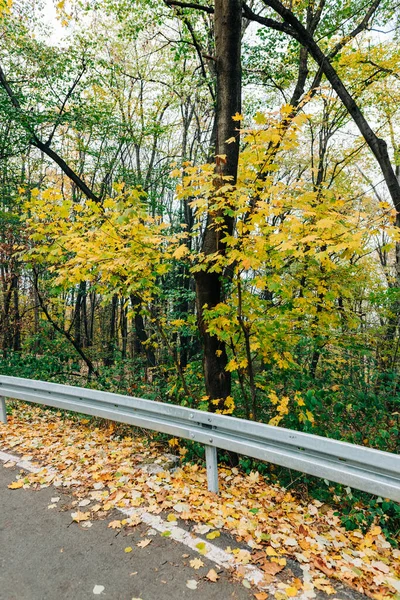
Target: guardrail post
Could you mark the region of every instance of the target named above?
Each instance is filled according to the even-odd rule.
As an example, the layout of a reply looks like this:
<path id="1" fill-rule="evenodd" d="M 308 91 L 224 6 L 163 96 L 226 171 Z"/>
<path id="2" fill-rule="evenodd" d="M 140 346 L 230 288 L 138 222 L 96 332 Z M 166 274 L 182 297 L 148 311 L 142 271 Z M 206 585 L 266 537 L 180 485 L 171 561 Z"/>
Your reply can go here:
<path id="1" fill-rule="evenodd" d="M 208 445 L 205 445 L 206 466 L 207 472 L 208 491 L 219 494 L 218 474 L 217 451 L 216 447 Z"/>
<path id="2" fill-rule="evenodd" d="M 6 405 L 5 398 L 1 396 L 0 397 L 0 422 L 8 423 L 7 422 L 7 418 Z"/>

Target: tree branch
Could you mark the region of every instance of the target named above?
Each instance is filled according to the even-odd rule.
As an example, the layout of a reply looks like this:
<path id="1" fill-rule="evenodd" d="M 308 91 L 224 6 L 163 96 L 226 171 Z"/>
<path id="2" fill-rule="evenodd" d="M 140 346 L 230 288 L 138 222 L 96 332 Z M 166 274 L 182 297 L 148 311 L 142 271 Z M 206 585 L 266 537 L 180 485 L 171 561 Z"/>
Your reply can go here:
<path id="1" fill-rule="evenodd" d="M 213 14 L 214 12 L 214 8 L 202 5 L 196 3 L 179 1 L 180 0 L 164 0 L 165 4 L 168 6 L 184 8 L 190 8 L 203 11 L 203 12 L 207 12 L 209 14 Z"/>
<path id="2" fill-rule="evenodd" d="M 22 108 L 20 103 L 16 95 L 11 88 L 1 66 L 0 67 L 0 84 L 6 92 L 13 106 L 20 115 L 21 119 L 21 123 L 25 130 L 31 135 L 30 144 L 39 149 L 58 165 L 68 178 L 72 180 L 85 196 L 98 204 L 100 200 L 98 197 L 60 156 L 45 143 L 39 139 Z"/>

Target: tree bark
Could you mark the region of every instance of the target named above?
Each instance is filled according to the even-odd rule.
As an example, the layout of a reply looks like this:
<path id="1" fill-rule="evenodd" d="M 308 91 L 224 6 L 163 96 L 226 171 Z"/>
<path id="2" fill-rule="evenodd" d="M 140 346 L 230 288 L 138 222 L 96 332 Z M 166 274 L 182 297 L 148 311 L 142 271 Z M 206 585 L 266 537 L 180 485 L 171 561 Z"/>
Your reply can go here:
<path id="1" fill-rule="evenodd" d="M 231 177 L 232 184 L 236 183 L 239 152 L 239 133 L 235 122 L 232 118 L 235 114 L 241 112 L 241 50 L 242 0 L 216 0 L 214 14 L 216 67 L 217 75 L 216 138 L 216 156 L 225 155 L 226 158 L 217 160 L 217 175 Z M 222 405 L 211 404 L 209 408 L 219 409 L 223 404 L 223 400 L 231 393 L 231 375 L 226 371 L 227 357 L 225 343 L 207 331 L 207 324 L 204 317 L 204 305 L 211 309 L 223 300 L 223 283 L 219 274 L 201 271 L 196 274 L 196 301 L 198 317 L 198 325 L 203 344 L 204 358 L 204 368 L 206 392 L 210 400 L 219 399 Z M 225 247 L 221 240 L 225 232 L 231 234 L 233 230 L 233 218 L 224 216 L 224 232 L 215 227 L 215 217 L 222 216 L 209 213 L 201 251 L 206 255 L 225 252 Z M 236 137 L 236 142 L 227 144 L 227 139 Z M 216 192 L 220 184 L 216 183 Z"/>

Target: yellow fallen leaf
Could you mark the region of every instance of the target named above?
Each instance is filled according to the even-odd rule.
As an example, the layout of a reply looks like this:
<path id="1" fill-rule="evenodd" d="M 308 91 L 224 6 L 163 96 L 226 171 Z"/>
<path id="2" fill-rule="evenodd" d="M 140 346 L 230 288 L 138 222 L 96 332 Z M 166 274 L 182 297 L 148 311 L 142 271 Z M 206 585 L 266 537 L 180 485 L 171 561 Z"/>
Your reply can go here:
<path id="1" fill-rule="evenodd" d="M 23 487 L 23 485 L 24 485 L 22 480 L 20 480 L 18 481 L 13 482 L 7 486 L 9 487 L 7 488 L 12 489 L 18 489 Z"/>
<path id="2" fill-rule="evenodd" d="M 190 566 L 196 570 L 197 570 L 205 565 L 204 564 L 202 560 L 198 558 L 196 558 L 190 561 Z"/>
<path id="3" fill-rule="evenodd" d="M 196 549 L 197 547 L 198 551 L 201 555 L 205 555 L 207 552 L 207 548 L 205 543 L 203 542 L 199 542 L 201 543 L 196 544 Z"/>
<path id="4" fill-rule="evenodd" d="M 72 520 L 79 523 L 80 522 L 89 520 L 90 516 L 90 512 L 84 512 L 77 510 L 79 511 L 71 513 Z"/>
<path id="5" fill-rule="evenodd" d="M 206 538 L 212 540 L 218 537 L 220 537 L 220 532 L 218 531 L 212 531 L 206 535 Z"/>
<path id="6" fill-rule="evenodd" d="M 176 516 L 173 514 L 168 514 L 167 519 L 168 522 L 172 522 L 177 520 Z"/>
<path id="7" fill-rule="evenodd" d="M 111 521 L 108 525 L 108 528 L 117 529 L 122 527 L 122 524 L 120 520 L 113 520 L 115 521 Z"/>
<path id="8" fill-rule="evenodd" d="M 298 591 L 295 587 L 291 586 L 286 588 L 285 587 L 285 592 L 288 597 L 292 597 L 296 596 L 296 595 Z"/>
<path id="9" fill-rule="evenodd" d="M 132 552 L 133 548 L 132 550 L 132 547 L 129 546 L 125 548 L 124 551 L 125 553 L 129 553 Z"/>

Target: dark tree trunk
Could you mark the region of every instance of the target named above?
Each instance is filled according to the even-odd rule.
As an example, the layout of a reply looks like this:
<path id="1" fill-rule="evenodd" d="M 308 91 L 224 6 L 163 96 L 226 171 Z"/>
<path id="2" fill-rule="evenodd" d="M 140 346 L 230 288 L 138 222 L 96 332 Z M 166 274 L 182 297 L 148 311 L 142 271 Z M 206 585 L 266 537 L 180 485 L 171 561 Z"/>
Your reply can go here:
<path id="1" fill-rule="evenodd" d="M 135 336 L 134 339 L 134 350 L 135 354 L 146 354 L 147 367 L 153 367 L 156 365 L 156 361 L 154 352 L 147 343 L 148 337 L 145 329 L 143 317 L 139 312 L 140 306 L 140 299 L 132 294 L 131 297 L 131 302 L 134 313 Z"/>
<path id="2" fill-rule="evenodd" d="M 127 347 L 128 331 L 128 327 L 127 310 L 125 300 L 121 298 L 120 317 L 120 327 L 122 344 L 121 349 L 121 353 L 122 359 L 127 359 Z"/>
<path id="3" fill-rule="evenodd" d="M 19 297 L 18 276 L 14 275 L 12 280 L 13 298 L 13 342 L 12 346 L 14 352 L 21 352 L 21 321 L 19 309 Z"/>
<path id="4" fill-rule="evenodd" d="M 116 338 L 117 328 L 116 326 L 117 322 L 117 318 L 118 296 L 114 295 L 112 299 L 110 310 L 109 330 L 108 333 L 106 347 L 106 351 L 103 362 L 105 366 L 112 366 L 115 360 Z"/>
<path id="5" fill-rule="evenodd" d="M 218 159 L 217 174 L 223 176 L 230 176 L 234 185 L 236 181 L 239 151 L 239 136 L 236 123 L 232 118 L 236 113 L 241 113 L 241 42 L 242 4 L 241 0 L 216 0 L 214 16 L 215 28 L 215 46 L 217 82 L 216 131 L 216 155 L 225 155 L 226 159 Z M 203 344 L 206 393 L 212 399 L 220 399 L 222 407 L 224 399 L 231 393 L 231 375 L 226 371 L 227 359 L 226 344 L 208 333 L 203 310 L 205 304 L 212 310 L 223 298 L 223 284 L 219 274 L 202 271 L 196 274 L 196 301 L 198 316 L 198 325 Z M 221 215 L 209 214 L 201 250 L 207 255 L 226 252 L 221 239 L 223 233 L 215 228 L 215 218 Z M 233 218 L 224 216 L 225 233 L 231 234 L 233 230 Z M 236 137 L 237 142 L 226 144 L 227 139 Z M 210 408 L 219 409 L 219 405 L 211 404 Z"/>

